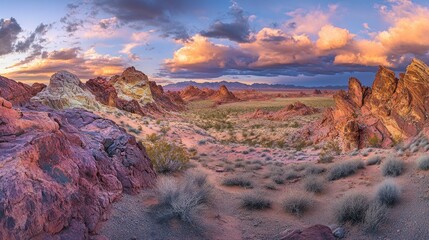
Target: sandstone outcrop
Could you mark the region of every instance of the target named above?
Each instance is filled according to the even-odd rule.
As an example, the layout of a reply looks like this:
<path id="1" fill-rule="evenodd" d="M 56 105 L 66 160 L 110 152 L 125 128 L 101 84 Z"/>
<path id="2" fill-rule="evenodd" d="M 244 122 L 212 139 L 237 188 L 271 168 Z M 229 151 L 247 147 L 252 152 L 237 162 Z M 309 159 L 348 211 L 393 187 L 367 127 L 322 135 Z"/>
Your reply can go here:
<path id="1" fill-rule="evenodd" d="M 429 118 L 429 67 L 422 61 L 414 59 L 407 68 L 405 73 L 396 77 L 394 72 L 384 67 L 380 67 L 371 88 L 362 86 L 358 79 L 354 78 L 350 78 L 348 92 L 341 91 L 334 95 L 335 106 L 327 111 L 324 116 L 319 125 L 308 131 L 308 133 L 313 140 L 317 142 L 327 139 L 339 139 L 345 149 L 361 148 L 375 145 L 385 147 L 390 146 L 396 142 L 415 136 L 419 133 L 427 126 Z"/>
<path id="2" fill-rule="evenodd" d="M 266 111 L 259 109 L 256 110 L 252 113 L 245 114 L 244 113 L 243 118 L 248 119 L 266 119 L 274 121 L 284 121 L 296 116 L 302 116 L 314 114 L 320 112 L 319 108 L 310 107 L 300 102 L 296 102 L 293 104 L 291 104 L 280 110 L 272 112 Z"/>
<path id="3" fill-rule="evenodd" d="M 57 109 L 80 108 L 91 110 L 99 110 L 101 106 L 94 96 L 79 79 L 76 75 L 75 75 L 66 71 L 61 71 L 54 74 L 51 78 L 48 86 L 31 99 L 31 101 L 38 102 L 50 107 Z"/>
<path id="4" fill-rule="evenodd" d="M 239 100 L 233 93 L 229 91 L 225 85 L 222 85 L 219 89 L 215 91 L 216 90 L 206 88 L 200 89 L 192 85 L 187 87 L 183 90 L 180 93 L 181 98 L 187 101 L 205 100 L 209 99 L 214 101 L 218 103 L 222 103 L 239 101 Z"/>
<path id="5" fill-rule="evenodd" d="M 85 84 L 99 102 L 105 105 L 118 108 L 130 112 L 142 115 L 158 113 L 162 113 L 166 111 L 179 111 L 184 109 L 184 103 L 178 94 L 170 93 L 165 93 L 162 86 L 157 85 L 154 81 L 149 81 L 147 76 L 133 67 L 129 67 L 121 75 L 113 76 L 110 80 L 100 77 L 88 80 Z"/>
<path id="6" fill-rule="evenodd" d="M 31 86 L 23 83 L 17 82 L 13 80 L 0 76 L 0 96 L 12 103 L 14 105 L 20 106 L 25 104 L 29 102 L 30 98 L 32 97 L 42 90 L 47 85 L 35 83 Z"/>
<path id="7" fill-rule="evenodd" d="M 113 122 L 81 109 L 71 109 L 59 111 L 37 104 L 29 105 L 18 110 L 12 108 L 12 104 L 0 97 L 0 239 L 88 239 L 90 234 L 94 231 L 98 222 L 103 219 L 111 203 L 119 198 L 122 193 L 136 193 L 142 188 L 152 186 L 156 176 L 143 146 Z M 76 80 L 71 86 L 79 87 Z M 59 102 L 55 102 L 53 106 L 60 106 Z M 60 84 L 55 91 L 62 89 Z"/>

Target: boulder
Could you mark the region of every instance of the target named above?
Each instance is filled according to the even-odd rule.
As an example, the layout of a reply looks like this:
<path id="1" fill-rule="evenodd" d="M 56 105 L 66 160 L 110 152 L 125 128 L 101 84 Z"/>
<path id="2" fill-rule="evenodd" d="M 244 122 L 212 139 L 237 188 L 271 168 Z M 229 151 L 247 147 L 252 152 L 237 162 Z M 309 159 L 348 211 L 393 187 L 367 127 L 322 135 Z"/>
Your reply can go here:
<path id="1" fill-rule="evenodd" d="M 4 99 L 0 99 L 0 239 L 88 239 L 90 234 L 94 232 L 98 222 L 105 219 L 110 205 L 124 193 L 136 194 L 140 189 L 152 186 L 156 176 L 150 161 L 143 146 L 113 122 L 81 109 L 71 109 L 59 111 L 37 104 L 15 110 Z M 59 90 L 60 86 L 52 86 Z M 78 82 L 73 82 L 75 88 Z"/>
<path id="2" fill-rule="evenodd" d="M 76 75 L 66 71 L 61 71 L 54 74 L 51 78 L 48 86 L 30 100 L 34 102 L 38 102 L 50 107 L 57 109 L 80 108 L 91 110 L 99 110 L 101 106 L 94 96 L 79 79 Z"/>
<path id="3" fill-rule="evenodd" d="M 30 86 L 26 84 L 20 82 L 16 82 L 13 80 L 0 76 L 0 97 L 1 97 L 7 100 L 14 105 L 19 106 L 21 106 L 29 102 L 30 98 L 34 96 L 37 91 L 34 87 L 34 89 Z"/>

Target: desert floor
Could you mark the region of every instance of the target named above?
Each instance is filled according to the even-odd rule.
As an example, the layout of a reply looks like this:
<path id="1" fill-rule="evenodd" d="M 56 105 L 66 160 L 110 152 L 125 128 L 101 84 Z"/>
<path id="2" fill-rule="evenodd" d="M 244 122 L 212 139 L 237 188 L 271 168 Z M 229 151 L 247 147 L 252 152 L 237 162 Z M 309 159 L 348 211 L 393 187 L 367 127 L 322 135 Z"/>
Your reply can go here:
<path id="1" fill-rule="evenodd" d="M 346 231 L 345 239 L 429 239 L 429 229 L 427 225 L 429 219 L 429 179 L 428 172 L 418 170 L 415 163 L 417 158 L 426 154 L 427 140 L 403 145 L 390 149 L 369 148 L 337 155 L 331 163 L 318 163 L 321 146 L 303 142 L 291 142 L 287 140 L 302 127 L 319 119 L 322 113 L 293 117 L 285 121 L 272 121 L 261 119 L 246 119 L 241 115 L 260 109 L 275 111 L 297 101 L 301 101 L 307 105 L 323 109 L 333 105 L 332 96 L 306 96 L 302 97 L 282 97 L 223 104 L 218 106 L 209 101 L 191 102 L 186 112 L 164 117 L 159 120 L 126 113 L 106 113 L 100 114 L 117 122 L 144 143 L 148 141 L 148 137 L 154 134 L 187 148 L 193 155 L 189 164 L 189 171 L 195 171 L 207 174 L 209 183 L 213 186 L 210 201 L 197 212 L 197 221 L 193 224 L 186 224 L 178 220 L 163 222 L 156 221 L 147 210 L 156 200 L 152 190 L 146 190 L 137 195 L 124 195 L 122 199 L 114 204 L 107 221 L 99 225 L 99 233 L 113 239 L 277 239 L 284 230 L 307 227 L 316 224 L 322 224 L 335 228 L 338 224 L 335 218 L 335 210 L 339 200 L 349 193 L 357 192 L 362 193 L 371 199 L 375 197 L 378 185 L 387 178 L 382 175 L 381 168 L 384 160 L 393 157 L 403 160 L 406 168 L 401 175 L 392 179 L 401 189 L 400 203 L 388 208 L 386 219 L 375 233 L 367 233 L 360 224 L 342 226 Z M 358 160 L 364 161 L 380 155 L 382 164 L 368 165 L 349 176 L 331 181 L 327 180 L 331 168 L 341 161 Z M 311 200 L 311 205 L 302 215 L 297 216 L 284 211 L 282 205 L 284 198 L 298 195 Z M 259 210 L 248 210 L 241 206 L 242 197 L 250 193 L 258 194 L 273 202 L 270 208 Z M 252 183 L 252 187 L 225 186 L 222 181 L 232 177 L 239 177 Z M 310 193 L 305 190 L 305 183 L 311 177 L 323 186 L 321 193 Z M 173 178 L 179 181 L 183 176 L 183 172 L 170 175 L 159 174 L 159 178 Z M 321 169 L 320 173 L 312 174 L 310 169 Z"/>

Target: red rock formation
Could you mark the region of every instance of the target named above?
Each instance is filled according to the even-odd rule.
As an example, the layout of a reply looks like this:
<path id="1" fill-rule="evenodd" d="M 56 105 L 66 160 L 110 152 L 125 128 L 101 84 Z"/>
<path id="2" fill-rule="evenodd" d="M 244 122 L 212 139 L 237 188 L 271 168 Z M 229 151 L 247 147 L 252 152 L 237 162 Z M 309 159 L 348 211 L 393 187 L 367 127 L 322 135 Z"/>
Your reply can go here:
<path id="1" fill-rule="evenodd" d="M 208 88 L 200 89 L 191 85 L 191 86 L 186 87 L 185 89 L 180 92 L 180 96 L 186 101 L 190 101 L 203 100 L 210 99 L 218 103 L 222 103 L 229 102 L 239 101 L 239 100 L 233 93 L 229 91 L 225 85 L 223 85 L 216 91 Z"/>
<path id="2" fill-rule="evenodd" d="M 228 90 L 226 86 L 224 85 L 222 85 L 219 89 L 219 90 L 214 93 L 210 98 L 215 101 L 218 102 L 222 103 L 227 102 L 231 102 L 238 101 L 238 100 L 234 94 Z"/>
<path id="3" fill-rule="evenodd" d="M 10 103 L 0 98 L 0 201 L 0 239 L 88 239 L 99 221 L 105 218 L 105 214 L 112 202 L 119 198 L 123 192 L 134 193 L 153 184 L 155 179 L 155 173 L 143 147 L 133 136 L 129 135 L 112 121 L 104 119 L 87 111 L 76 109 L 58 111 L 39 105 L 33 105 L 22 108 L 18 111 L 12 108 Z"/>
<path id="4" fill-rule="evenodd" d="M 248 119 L 248 118 L 253 119 L 266 119 L 274 121 L 284 121 L 296 116 L 301 116 L 314 114 L 319 112 L 319 109 L 307 106 L 301 102 L 297 102 L 289 105 L 284 108 L 277 111 L 273 112 L 264 111 L 259 109 L 255 110 L 255 112 L 247 114 L 245 114 L 241 117 Z"/>
<path id="5" fill-rule="evenodd" d="M 14 105 L 23 105 L 29 102 L 30 98 L 35 95 L 47 86 L 43 84 L 36 83 L 31 86 L 20 82 L 16 82 L 13 80 L 0 76 L 0 96 L 9 101 Z"/>
<path id="6" fill-rule="evenodd" d="M 307 129 L 310 136 L 316 142 L 328 139 L 338 138 L 346 150 L 357 147 L 361 148 L 369 145 L 371 140 L 372 144 L 377 143 L 383 147 L 387 147 L 398 141 L 402 140 L 415 136 L 425 128 L 428 123 L 429 117 L 428 113 L 429 109 L 429 67 L 420 60 L 414 59 L 411 64 L 407 67 L 405 74 L 401 74 L 399 79 L 395 77 L 394 72 L 384 67 L 380 67 L 371 88 L 361 86 L 360 81 L 352 77 L 349 82 L 349 88 L 348 92 L 341 91 L 334 95 L 335 107 L 327 111 L 319 124 L 314 124 L 313 129 Z"/>
<path id="7" fill-rule="evenodd" d="M 94 79 L 89 79 L 85 84 L 90 91 L 95 95 L 97 101 L 101 102 L 102 104 L 114 107 L 118 106 L 117 105 L 117 94 L 116 90 L 111 83 L 108 82 L 106 78 L 100 77 L 98 77 Z"/>

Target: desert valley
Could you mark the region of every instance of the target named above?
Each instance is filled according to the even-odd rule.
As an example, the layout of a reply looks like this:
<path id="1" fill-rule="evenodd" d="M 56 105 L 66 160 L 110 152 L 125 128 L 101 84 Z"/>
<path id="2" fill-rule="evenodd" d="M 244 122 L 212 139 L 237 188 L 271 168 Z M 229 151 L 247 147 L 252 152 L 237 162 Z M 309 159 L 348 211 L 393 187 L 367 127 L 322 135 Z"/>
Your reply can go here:
<path id="1" fill-rule="evenodd" d="M 429 4 L 421 0 L 331 1 L 255 1 L 119 0 L 52 1 L 48 4 L 23 0 L 0 4 L 0 17 L 0 29 L 0 240 L 260 240 L 419 240 L 429 239 L 429 37 Z"/>

